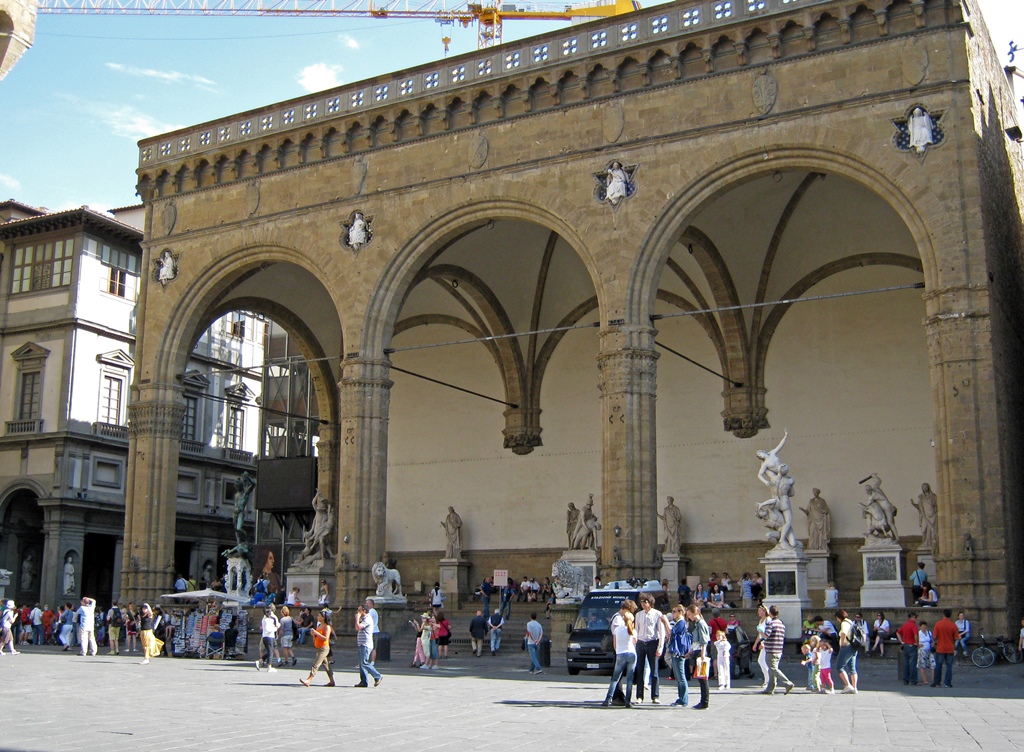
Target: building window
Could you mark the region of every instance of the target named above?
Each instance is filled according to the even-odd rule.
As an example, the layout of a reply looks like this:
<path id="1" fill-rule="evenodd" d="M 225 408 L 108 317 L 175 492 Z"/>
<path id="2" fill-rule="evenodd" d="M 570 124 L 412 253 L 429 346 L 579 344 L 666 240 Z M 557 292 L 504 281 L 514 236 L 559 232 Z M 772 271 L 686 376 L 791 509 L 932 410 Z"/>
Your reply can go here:
<path id="1" fill-rule="evenodd" d="M 244 422 L 244 410 L 240 407 L 229 407 L 228 412 L 227 441 L 227 446 L 229 449 L 242 450 L 243 446 Z"/>
<path id="2" fill-rule="evenodd" d="M 136 299 L 139 275 L 139 260 L 137 256 L 104 244 L 100 245 L 91 239 L 86 239 L 86 250 L 95 252 L 97 245 L 101 262 L 109 269 L 105 279 L 101 280 L 101 288 L 109 294 L 124 298 L 132 301 Z"/>
<path id="3" fill-rule="evenodd" d="M 198 440 L 197 435 L 198 409 L 198 397 L 185 395 L 184 400 L 184 406 L 185 410 L 183 422 L 182 440 L 194 441 Z"/>
<path id="4" fill-rule="evenodd" d="M 121 425 L 123 384 L 123 378 L 104 374 L 102 380 L 102 386 L 99 418 L 101 422 L 116 425 Z"/>
<path id="5" fill-rule="evenodd" d="M 246 331 L 246 315 L 242 312 L 232 312 L 229 319 L 228 330 L 229 335 L 238 338 L 244 339 Z"/>
<path id="6" fill-rule="evenodd" d="M 122 466 L 121 462 L 110 459 L 101 459 L 97 458 L 94 463 L 92 481 L 93 485 L 120 489 L 122 486 Z"/>
<path id="7" fill-rule="evenodd" d="M 41 380 L 41 372 L 23 372 L 20 376 L 19 409 L 18 414 L 18 420 L 34 420 L 40 418 Z"/>
<path id="8" fill-rule="evenodd" d="M 74 250 L 74 239 L 68 239 L 19 247 L 15 248 L 12 278 L 12 293 L 21 293 L 70 285 Z"/>

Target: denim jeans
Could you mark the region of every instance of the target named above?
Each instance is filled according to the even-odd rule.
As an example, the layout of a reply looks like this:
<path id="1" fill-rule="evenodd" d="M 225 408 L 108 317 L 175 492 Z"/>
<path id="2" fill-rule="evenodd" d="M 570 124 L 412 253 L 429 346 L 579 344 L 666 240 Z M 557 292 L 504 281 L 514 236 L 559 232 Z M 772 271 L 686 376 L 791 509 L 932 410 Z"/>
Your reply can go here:
<path id="1" fill-rule="evenodd" d="M 853 645 L 848 645 L 840 648 L 836 662 L 836 669 L 839 674 L 844 672 L 848 675 L 853 675 L 857 674 L 857 650 Z"/>
<path id="2" fill-rule="evenodd" d="M 377 680 L 381 679 L 381 675 L 370 662 L 371 647 L 364 645 L 359 645 L 359 667 L 360 679 L 363 684 L 368 684 L 367 674 Z"/>
<path id="3" fill-rule="evenodd" d="M 500 614 L 504 619 L 509 619 L 511 615 L 511 599 L 503 600 Z"/>
<path id="4" fill-rule="evenodd" d="M 918 647 L 915 645 L 908 645 L 904 644 L 902 647 L 903 677 L 904 684 L 910 683 L 917 686 L 918 680 L 918 672 L 917 668 L 918 652 Z"/>
<path id="5" fill-rule="evenodd" d="M 649 668 L 649 680 L 652 698 L 657 699 L 659 695 L 658 656 L 657 658 L 658 640 L 636 642 L 637 659 L 634 680 L 636 688 L 636 695 L 638 702 L 644 698 L 644 679 L 645 667 Z"/>
<path id="6" fill-rule="evenodd" d="M 42 624 L 38 625 L 32 625 L 33 637 L 33 644 L 40 645 L 44 643 L 44 630 Z"/>
<path id="7" fill-rule="evenodd" d="M 671 657 L 672 672 L 676 679 L 678 695 L 678 702 L 685 706 L 689 704 L 689 696 L 688 691 L 689 687 L 686 675 L 687 666 L 685 656 L 673 655 Z"/>
<path id="8" fill-rule="evenodd" d="M 490 614 L 490 595 L 481 595 L 482 611 L 484 615 Z"/>
<path id="9" fill-rule="evenodd" d="M 305 643 L 308 636 L 312 628 L 300 627 L 298 630 L 298 637 L 297 644 L 301 645 Z"/>
<path id="10" fill-rule="evenodd" d="M 531 660 L 531 671 L 541 671 L 542 669 L 539 659 L 539 644 L 534 644 L 528 641 L 527 645 Z"/>
<path id="11" fill-rule="evenodd" d="M 955 643 L 954 650 L 954 656 L 958 648 L 962 650 L 965 657 L 969 655 L 968 644 L 969 637 L 967 637 L 958 639 Z"/>
<path id="12" fill-rule="evenodd" d="M 934 656 L 936 664 L 935 672 L 932 686 L 937 686 L 943 682 L 943 666 L 945 666 L 945 681 L 944 683 L 946 687 L 952 687 L 952 674 L 954 662 L 954 653 L 935 653 Z"/>
<path id="13" fill-rule="evenodd" d="M 490 649 L 492 653 L 499 652 L 501 644 L 502 630 L 499 628 L 496 629 L 492 628 L 490 636 Z"/>
<path id="14" fill-rule="evenodd" d="M 624 694 L 627 704 L 631 703 L 632 688 L 635 668 L 637 661 L 637 656 L 633 653 L 617 653 L 612 676 L 605 702 L 610 702 L 615 694 L 615 692 L 620 680 L 625 680 L 625 685 Z"/>

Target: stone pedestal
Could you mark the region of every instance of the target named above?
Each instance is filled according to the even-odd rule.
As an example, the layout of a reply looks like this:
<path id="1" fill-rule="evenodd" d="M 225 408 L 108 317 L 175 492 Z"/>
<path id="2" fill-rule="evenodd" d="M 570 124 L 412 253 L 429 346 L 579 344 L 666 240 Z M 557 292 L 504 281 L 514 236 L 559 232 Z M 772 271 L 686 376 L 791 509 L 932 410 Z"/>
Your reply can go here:
<path id="1" fill-rule="evenodd" d="M 252 585 L 251 565 L 245 557 L 235 556 L 227 557 L 227 571 L 224 584 L 226 593 L 242 600 L 247 604 L 250 600 L 249 592 Z"/>
<path id="2" fill-rule="evenodd" d="M 0 569 L 0 599 L 6 598 L 6 588 L 10 585 L 12 573 L 8 570 L 4 570 Z"/>
<path id="3" fill-rule="evenodd" d="M 930 582 L 934 582 L 937 575 L 934 554 L 931 548 L 918 548 L 916 551 L 916 561 L 912 563 L 908 561 L 907 564 L 908 570 L 912 572 L 917 568 L 918 563 L 925 563 L 925 571 Z"/>
<path id="4" fill-rule="evenodd" d="M 587 592 L 593 588 L 599 571 L 598 566 L 598 553 L 590 549 L 585 549 L 581 550 L 565 550 L 560 558 L 577 567 L 584 571 Z"/>
<path id="5" fill-rule="evenodd" d="M 766 593 L 763 600 L 767 606 L 776 606 L 779 611 L 779 616 L 785 624 L 787 636 L 791 638 L 799 637 L 802 632 L 803 610 L 812 607 L 808 592 L 807 572 L 808 558 L 801 549 L 774 548 L 760 559 L 765 571 Z"/>
<path id="6" fill-rule="evenodd" d="M 689 562 L 689 558 L 683 557 L 677 553 L 673 554 L 663 554 L 663 562 L 661 570 L 661 579 L 667 579 L 669 582 L 668 591 L 670 599 L 678 590 L 680 582 L 685 581 Z"/>
<path id="7" fill-rule="evenodd" d="M 319 558 L 300 565 L 292 565 L 285 571 L 286 591 L 289 595 L 294 587 L 300 587 L 299 599 L 304 606 L 316 606 L 319 600 L 320 580 L 325 578 L 329 584 L 333 581 L 335 574 L 335 564 L 334 559 L 325 559 Z M 335 592 L 332 587 L 331 592 Z"/>
<path id="8" fill-rule="evenodd" d="M 827 551 L 806 551 L 804 555 L 808 558 L 807 569 L 807 584 L 808 590 L 824 590 L 827 586 L 829 581 L 833 580 L 833 567 L 835 555 Z"/>
<path id="9" fill-rule="evenodd" d="M 442 589 L 448 599 L 445 605 L 448 608 L 456 608 L 461 606 L 462 601 L 471 591 L 468 584 L 468 573 L 470 561 L 462 559 L 440 559 L 439 564 L 439 580 Z"/>
<path id="10" fill-rule="evenodd" d="M 871 541 L 860 548 L 863 560 L 864 585 L 861 589 L 861 608 L 902 608 L 906 606 L 906 596 L 901 568 L 902 547 L 898 543 L 890 541 Z"/>

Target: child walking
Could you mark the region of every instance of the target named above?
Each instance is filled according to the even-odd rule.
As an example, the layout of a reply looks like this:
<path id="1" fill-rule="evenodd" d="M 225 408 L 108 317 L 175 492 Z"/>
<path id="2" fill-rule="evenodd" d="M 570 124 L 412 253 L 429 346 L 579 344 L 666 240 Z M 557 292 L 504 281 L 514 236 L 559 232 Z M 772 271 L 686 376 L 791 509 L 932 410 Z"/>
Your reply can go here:
<path id="1" fill-rule="evenodd" d="M 820 693 L 835 694 L 834 685 L 831 676 L 832 646 L 828 640 L 820 640 L 816 649 L 816 653 L 818 662 Z M 824 688 L 828 686 L 827 690 Z"/>
<path id="2" fill-rule="evenodd" d="M 730 660 L 731 650 L 731 645 L 728 641 L 726 631 L 719 630 L 716 634 L 716 640 L 714 644 L 716 651 L 716 672 L 718 680 L 718 690 L 721 692 L 731 689 L 731 664 Z"/>
<path id="3" fill-rule="evenodd" d="M 813 636 L 801 646 L 801 651 L 803 658 L 800 663 L 807 668 L 807 690 L 813 692 L 818 692 L 820 689 L 820 668 L 817 651 L 818 644 L 821 642 L 817 637 Z"/>

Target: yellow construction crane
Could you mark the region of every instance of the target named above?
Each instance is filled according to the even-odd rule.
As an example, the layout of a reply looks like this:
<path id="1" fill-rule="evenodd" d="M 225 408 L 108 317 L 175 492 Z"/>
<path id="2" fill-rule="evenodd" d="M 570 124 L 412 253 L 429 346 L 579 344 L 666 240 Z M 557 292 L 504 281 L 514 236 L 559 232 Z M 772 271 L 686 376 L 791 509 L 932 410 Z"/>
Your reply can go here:
<path id="1" fill-rule="evenodd" d="M 594 0 L 593 4 L 581 3 L 576 4 L 533 2 L 498 2 L 494 1 L 453 3 L 446 0 L 398 0 L 379 2 L 366 0 L 39 0 L 39 12 L 47 14 L 164 15 L 191 16 L 274 16 L 399 18 L 430 19 L 443 24 L 459 23 L 465 28 L 475 21 L 478 29 L 478 48 L 485 49 L 502 43 L 502 23 L 506 20 L 573 20 L 611 17 L 639 9 L 640 4 L 635 0 Z"/>

